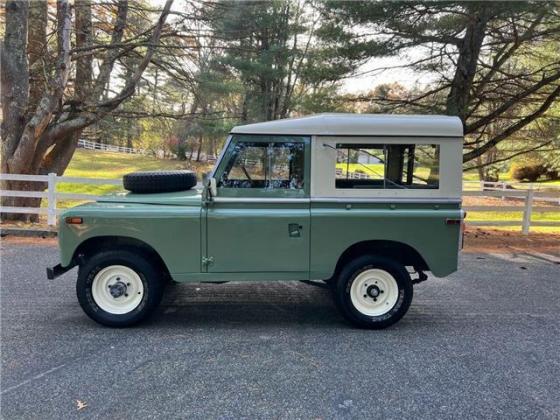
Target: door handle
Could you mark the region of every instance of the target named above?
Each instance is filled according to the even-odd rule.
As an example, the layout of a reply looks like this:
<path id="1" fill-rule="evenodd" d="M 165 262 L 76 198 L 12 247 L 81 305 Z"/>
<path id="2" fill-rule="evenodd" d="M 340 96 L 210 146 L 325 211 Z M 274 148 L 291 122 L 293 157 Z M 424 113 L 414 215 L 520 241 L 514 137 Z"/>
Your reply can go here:
<path id="1" fill-rule="evenodd" d="M 292 223 L 288 225 L 289 237 L 296 238 L 301 237 L 301 231 L 303 228 L 303 226 L 299 224 L 295 223 Z"/>

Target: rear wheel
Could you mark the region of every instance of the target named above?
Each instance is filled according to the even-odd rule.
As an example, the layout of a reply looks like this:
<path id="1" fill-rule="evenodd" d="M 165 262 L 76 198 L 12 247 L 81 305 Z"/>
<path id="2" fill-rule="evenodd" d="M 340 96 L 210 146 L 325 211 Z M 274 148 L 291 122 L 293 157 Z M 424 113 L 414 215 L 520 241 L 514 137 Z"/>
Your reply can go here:
<path id="1" fill-rule="evenodd" d="M 76 287 L 78 300 L 82 308 L 89 317 L 101 324 L 114 327 L 127 327 L 138 323 L 148 317 L 159 304 L 163 295 L 164 278 L 154 264 L 145 255 L 129 250 L 104 251 L 92 256 L 84 265 L 80 266 Z"/>
<path id="2" fill-rule="evenodd" d="M 363 328 L 378 329 L 385 328 L 399 321 L 406 313 L 411 303 L 413 294 L 413 286 L 409 275 L 405 267 L 394 261 L 383 257 L 367 256 L 362 256 L 348 263 L 341 271 L 333 286 L 334 299 L 343 316 L 353 324 Z"/>

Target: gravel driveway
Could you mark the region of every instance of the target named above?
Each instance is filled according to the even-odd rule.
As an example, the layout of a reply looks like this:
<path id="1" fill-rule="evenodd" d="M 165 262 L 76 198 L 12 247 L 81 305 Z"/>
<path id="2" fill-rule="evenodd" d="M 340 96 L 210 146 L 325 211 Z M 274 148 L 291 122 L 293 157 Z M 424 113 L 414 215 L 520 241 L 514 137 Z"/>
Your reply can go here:
<path id="1" fill-rule="evenodd" d="M 546 254 L 463 254 L 461 271 L 445 279 L 431 279 L 417 286 L 411 309 L 400 323 L 384 331 L 365 331 L 352 328 L 337 314 L 326 290 L 298 283 L 233 283 L 218 285 L 175 285 L 168 288 L 162 308 L 148 323 L 136 328 L 121 330 L 104 328 L 89 320 L 81 311 L 74 294 L 75 270 L 54 281 L 46 281 L 44 267 L 57 263 L 57 249 L 50 245 L 21 245 L 6 242 L 2 245 L 1 288 L 1 414 L 3 418 L 156 418 L 396 418 L 560 418 L 560 259 Z M 78 411 L 77 400 L 87 405 Z"/>

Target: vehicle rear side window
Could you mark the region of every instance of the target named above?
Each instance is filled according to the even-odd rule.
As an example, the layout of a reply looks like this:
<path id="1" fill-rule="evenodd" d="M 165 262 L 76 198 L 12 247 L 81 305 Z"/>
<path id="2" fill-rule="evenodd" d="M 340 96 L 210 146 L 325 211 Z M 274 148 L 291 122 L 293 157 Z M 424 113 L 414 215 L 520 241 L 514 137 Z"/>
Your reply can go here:
<path id="1" fill-rule="evenodd" d="M 337 153 L 335 183 L 337 189 L 439 189 L 439 145 L 426 144 L 336 144 Z"/>
<path id="2" fill-rule="evenodd" d="M 218 182 L 218 187 L 227 188 L 285 189 L 298 190 L 304 188 L 304 153 L 305 147 L 304 143 L 283 141 L 273 142 L 261 142 L 239 141 L 231 145 L 233 149 L 230 159 Z"/>

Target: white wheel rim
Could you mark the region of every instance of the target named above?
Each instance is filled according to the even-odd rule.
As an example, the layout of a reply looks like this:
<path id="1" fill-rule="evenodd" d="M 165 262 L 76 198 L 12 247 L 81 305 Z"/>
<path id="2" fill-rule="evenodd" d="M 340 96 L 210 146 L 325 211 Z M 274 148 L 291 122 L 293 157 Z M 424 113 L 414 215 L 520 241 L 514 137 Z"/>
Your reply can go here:
<path id="1" fill-rule="evenodd" d="M 96 274 L 92 284 L 92 293 L 95 303 L 103 310 L 112 314 L 125 314 L 134 310 L 142 301 L 144 294 L 144 287 L 141 278 L 135 271 L 128 267 L 120 265 L 111 265 L 103 269 Z"/>
<path id="2" fill-rule="evenodd" d="M 386 314 L 394 307 L 397 302 L 399 294 L 399 290 L 397 282 L 393 276 L 387 271 L 380 269 L 369 269 L 360 273 L 353 281 L 350 291 L 350 295 L 352 303 L 359 312 L 367 316 L 380 316 Z"/>

